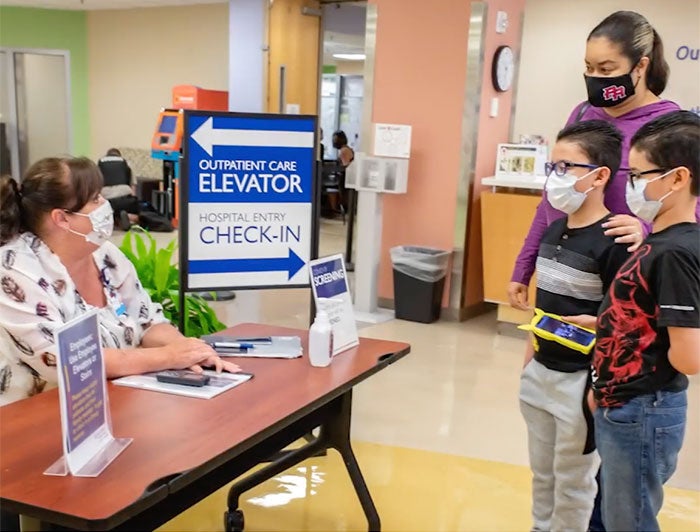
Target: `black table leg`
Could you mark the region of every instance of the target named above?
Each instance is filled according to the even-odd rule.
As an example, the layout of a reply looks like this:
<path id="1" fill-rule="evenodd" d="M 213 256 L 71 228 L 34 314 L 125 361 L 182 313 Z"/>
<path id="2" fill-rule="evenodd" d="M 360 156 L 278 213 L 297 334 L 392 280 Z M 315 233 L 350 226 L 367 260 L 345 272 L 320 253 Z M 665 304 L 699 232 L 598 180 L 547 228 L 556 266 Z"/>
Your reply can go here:
<path id="1" fill-rule="evenodd" d="M 241 524 L 240 528 L 227 526 L 227 530 L 242 530 L 242 513 L 239 509 L 240 496 L 245 492 L 286 470 L 326 449 L 333 448 L 339 452 L 343 460 L 363 510 L 367 519 L 369 532 L 380 532 L 381 528 L 380 518 L 358 464 L 350 443 L 350 434 L 352 391 L 349 391 L 334 401 L 333 412 L 320 426 L 320 433 L 318 438 L 298 449 L 286 452 L 278 457 L 266 466 L 231 486 L 228 497 L 228 510 L 225 515 L 225 523 L 229 523 L 229 517 L 236 517 Z"/>
<path id="2" fill-rule="evenodd" d="M 321 429 L 321 438 L 325 439 L 328 446 L 337 450 L 341 455 L 359 500 L 367 519 L 369 527 L 369 532 L 379 532 L 381 528 L 380 518 L 366 484 L 351 446 L 350 439 L 351 406 L 352 400 L 352 391 L 349 391 L 340 398 L 340 413 L 328 421 Z"/>
<path id="3" fill-rule="evenodd" d="M 278 460 L 273 461 L 263 468 L 255 472 L 236 483 L 230 488 L 228 496 L 228 511 L 238 509 L 240 496 L 247 491 L 312 456 L 325 447 L 320 439 L 315 439 L 301 448 L 289 452 L 281 456 Z"/>

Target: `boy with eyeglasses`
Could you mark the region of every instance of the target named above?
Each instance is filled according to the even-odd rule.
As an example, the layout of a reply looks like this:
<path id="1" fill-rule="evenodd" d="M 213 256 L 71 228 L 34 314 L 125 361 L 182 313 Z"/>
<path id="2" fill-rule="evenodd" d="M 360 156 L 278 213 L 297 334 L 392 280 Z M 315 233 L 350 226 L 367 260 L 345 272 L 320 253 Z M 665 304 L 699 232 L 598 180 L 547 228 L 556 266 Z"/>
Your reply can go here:
<path id="1" fill-rule="evenodd" d="M 552 161 L 546 165 L 548 199 L 555 208 L 567 213 L 567 217 L 553 222 L 543 235 L 537 258 L 537 310 L 559 316 L 566 322 L 593 329 L 599 305 L 618 268 L 629 256 L 625 244 L 615 244 L 614 237 L 605 236 L 603 225 L 612 215 L 604 205 L 604 191 L 619 168 L 621 159 L 622 135 L 614 126 L 600 119 L 573 124 L 560 132 L 552 151 Z M 595 477 L 599 464 L 594 442 L 591 412 L 587 400 L 591 379 L 591 363 L 590 350 L 584 353 L 572 346 L 565 334 L 555 338 L 531 327 L 533 343 L 529 345 L 521 378 L 520 407 L 528 428 L 529 455 L 532 472 L 532 530 L 561 531 L 587 531 L 597 490 Z"/>
<path id="2" fill-rule="evenodd" d="M 636 216 L 653 224 L 652 232 L 621 268 L 602 303 L 597 324 L 597 343 L 593 359 L 595 375 L 594 394 L 599 407 L 595 412 L 596 441 L 602 461 L 603 518 L 607 531 L 659 530 L 657 519 L 663 500 L 663 485 L 674 472 L 684 436 L 686 420 L 688 375 L 700 372 L 700 226 L 696 223 L 695 208 L 700 190 L 700 117 L 688 111 L 678 111 L 660 117 L 640 128 L 632 139 L 629 159 L 631 168 L 626 194 L 628 204 Z"/>

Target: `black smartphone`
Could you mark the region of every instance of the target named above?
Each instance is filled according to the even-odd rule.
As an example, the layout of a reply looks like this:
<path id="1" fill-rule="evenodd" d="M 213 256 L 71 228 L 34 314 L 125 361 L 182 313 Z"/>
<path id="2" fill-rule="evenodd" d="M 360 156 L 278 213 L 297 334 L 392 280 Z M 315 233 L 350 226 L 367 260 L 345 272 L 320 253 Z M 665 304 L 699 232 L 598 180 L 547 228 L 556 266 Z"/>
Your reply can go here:
<path id="1" fill-rule="evenodd" d="M 170 370 L 166 371 L 163 371 L 156 374 L 157 381 L 160 382 L 175 384 L 198 387 L 202 387 L 209 383 L 210 379 L 209 375 L 199 374 L 191 371 L 183 370 Z"/>

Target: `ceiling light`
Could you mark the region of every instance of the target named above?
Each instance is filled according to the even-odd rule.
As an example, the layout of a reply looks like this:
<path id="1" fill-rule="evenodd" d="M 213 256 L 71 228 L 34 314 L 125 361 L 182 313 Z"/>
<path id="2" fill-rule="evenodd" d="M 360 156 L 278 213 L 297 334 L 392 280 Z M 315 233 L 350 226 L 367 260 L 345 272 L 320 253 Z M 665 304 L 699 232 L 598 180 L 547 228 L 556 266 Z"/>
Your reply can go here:
<path id="1" fill-rule="evenodd" d="M 337 53 L 332 56 L 337 59 L 351 61 L 363 61 L 366 57 L 364 53 Z"/>

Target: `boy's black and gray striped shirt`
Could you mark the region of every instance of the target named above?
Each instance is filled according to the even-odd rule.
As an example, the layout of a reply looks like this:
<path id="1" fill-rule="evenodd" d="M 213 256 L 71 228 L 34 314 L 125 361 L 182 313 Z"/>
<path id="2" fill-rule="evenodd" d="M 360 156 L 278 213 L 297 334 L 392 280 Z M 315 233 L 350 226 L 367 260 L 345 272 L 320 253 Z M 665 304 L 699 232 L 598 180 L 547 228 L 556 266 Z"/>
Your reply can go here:
<path id="1" fill-rule="evenodd" d="M 556 220 L 546 230 L 541 241 L 536 265 L 537 283 L 536 307 L 543 311 L 564 316 L 585 314 L 596 315 L 605 294 L 619 268 L 628 259 L 627 245 L 614 243 L 614 237 L 605 236 L 602 225 L 613 215 L 609 215 L 591 225 L 579 228 L 567 228 L 568 218 Z M 537 360 L 551 369 L 572 372 L 590 367 L 590 358 L 557 343 L 538 338 Z"/>

